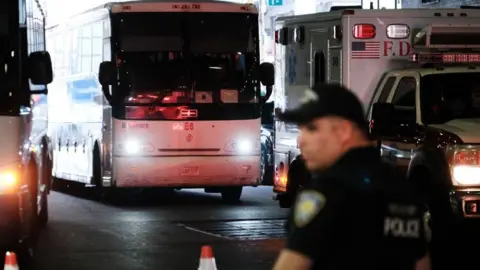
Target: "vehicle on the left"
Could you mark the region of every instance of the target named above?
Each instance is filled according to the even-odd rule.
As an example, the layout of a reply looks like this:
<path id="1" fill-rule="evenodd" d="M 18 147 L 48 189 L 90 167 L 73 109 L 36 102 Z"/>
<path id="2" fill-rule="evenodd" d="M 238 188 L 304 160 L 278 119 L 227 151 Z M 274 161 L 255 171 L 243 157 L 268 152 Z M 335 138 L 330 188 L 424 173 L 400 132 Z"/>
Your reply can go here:
<path id="1" fill-rule="evenodd" d="M 49 139 L 46 134 L 47 126 L 47 117 L 46 104 L 47 86 L 52 80 L 53 75 L 50 55 L 45 51 L 44 12 L 38 0 L 5 0 L 0 2 L 0 64 L 2 68 L 0 72 L 0 183 L 0 248 L 4 251 L 15 251 L 21 268 L 26 269 L 33 254 L 33 244 L 40 228 L 48 222 L 47 196 L 50 190 L 51 176 L 51 155 Z"/>

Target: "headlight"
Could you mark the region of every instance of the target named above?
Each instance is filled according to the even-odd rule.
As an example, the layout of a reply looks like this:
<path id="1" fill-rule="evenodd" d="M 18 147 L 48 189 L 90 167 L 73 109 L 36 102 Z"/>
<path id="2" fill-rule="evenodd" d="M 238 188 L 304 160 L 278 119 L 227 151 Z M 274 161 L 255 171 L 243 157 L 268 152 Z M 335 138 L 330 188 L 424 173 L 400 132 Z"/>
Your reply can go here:
<path id="1" fill-rule="evenodd" d="M 240 139 L 242 140 L 238 140 L 230 142 L 226 145 L 225 150 L 225 151 L 232 152 L 237 152 L 241 154 L 249 154 L 260 150 L 260 140 L 256 140 Z"/>
<path id="2" fill-rule="evenodd" d="M 0 170 L 0 192 L 9 192 L 14 190 L 18 187 L 19 183 L 20 175 L 20 170 L 10 169 L 12 170 Z"/>
<path id="3" fill-rule="evenodd" d="M 475 166 L 463 165 L 455 165 L 452 169 L 452 174 L 454 182 L 454 184 L 462 186 L 465 186 L 480 185 L 480 167 Z"/>
<path id="4" fill-rule="evenodd" d="M 453 184 L 459 186 L 475 186 L 480 185 L 480 148 L 471 146 L 456 146 L 447 148 L 447 158 L 449 162 L 452 176 Z"/>
<path id="5" fill-rule="evenodd" d="M 151 144 L 146 143 L 142 143 L 139 141 L 135 140 L 131 139 L 133 140 L 127 140 L 123 143 L 119 144 L 119 150 L 126 153 L 126 154 L 133 155 L 147 152 L 151 152 L 155 149 L 154 148 Z"/>
<path id="6" fill-rule="evenodd" d="M 140 143 L 136 141 L 132 140 L 125 142 L 125 151 L 129 154 L 135 154 L 139 152 L 141 147 Z"/>

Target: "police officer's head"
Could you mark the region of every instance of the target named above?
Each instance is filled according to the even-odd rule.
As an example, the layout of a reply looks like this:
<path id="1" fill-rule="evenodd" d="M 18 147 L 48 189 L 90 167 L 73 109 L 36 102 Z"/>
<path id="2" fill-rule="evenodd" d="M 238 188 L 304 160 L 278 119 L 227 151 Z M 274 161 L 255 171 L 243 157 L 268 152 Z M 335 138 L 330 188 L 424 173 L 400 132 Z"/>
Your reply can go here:
<path id="1" fill-rule="evenodd" d="M 316 86 L 312 89 L 307 89 L 299 107 L 284 112 L 276 116 L 282 121 L 298 124 L 301 132 L 298 138 L 300 148 L 308 169 L 313 170 L 320 170 L 328 168 L 340 157 L 350 149 L 370 144 L 368 137 L 368 126 L 362 105 L 356 95 L 339 84 L 322 84 Z"/>

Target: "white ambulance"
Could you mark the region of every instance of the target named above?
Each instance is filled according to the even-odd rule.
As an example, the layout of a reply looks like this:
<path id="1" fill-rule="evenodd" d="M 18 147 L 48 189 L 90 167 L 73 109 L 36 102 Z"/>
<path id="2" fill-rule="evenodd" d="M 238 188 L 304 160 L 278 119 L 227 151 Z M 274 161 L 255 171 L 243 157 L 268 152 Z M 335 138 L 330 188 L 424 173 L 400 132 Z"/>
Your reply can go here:
<path id="1" fill-rule="evenodd" d="M 363 10 L 351 8 L 323 13 L 280 18 L 277 22 L 275 66 L 276 70 L 275 111 L 282 111 L 296 106 L 305 89 L 317 83 L 328 82 L 338 82 L 353 90 L 364 104 L 371 124 L 371 131 L 381 146 L 381 154 L 400 169 L 413 175 L 411 179 L 420 179 L 418 185 L 424 187 L 425 192 L 436 192 L 436 201 L 429 204 L 429 208 L 435 208 L 446 217 L 453 215 L 463 218 L 479 217 L 480 191 L 480 10 L 464 8 L 452 9 Z M 305 171 L 296 140 L 298 130 L 296 126 L 276 121 L 274 150 L 275 168 L 274 191 L 281 207 L 289 207 L 295 194 L 305 181 Z M 436 155 L 437 161 L 415 151 L 422 146 L 433 146 L 443 155 Z"/>

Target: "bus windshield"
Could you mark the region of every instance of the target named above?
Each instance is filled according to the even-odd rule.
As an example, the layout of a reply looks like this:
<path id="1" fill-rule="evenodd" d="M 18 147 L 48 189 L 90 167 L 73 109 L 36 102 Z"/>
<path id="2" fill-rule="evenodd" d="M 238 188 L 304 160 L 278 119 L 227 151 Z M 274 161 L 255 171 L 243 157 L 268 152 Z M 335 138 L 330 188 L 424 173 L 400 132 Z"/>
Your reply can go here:
<path id="1" fill-rule="evenodd" d="M 480 73 L 474 72 L 468 72 L 464 73 L 448 73 L 424 75 L 421 79 L 421 100 L 422 122 L 425 124 L 443 124 L 456 119 L 480 118 Z"/>
<path id="2" fill-rule="evenodd" d="M 8 56 L 10 43 L 9 30 L 10 25 L 9 20 L 9 1 L 2 1 L 0 5 L 0 66 L 5 67 L 8 63 Z M 8 88 L 7 83 L 8 83 L 7 76 L 8 69 L 2 68 L 0 72 L 0 83 L 2 87 Z"/>
<path id="3" fill-rule="evenodd" d="M 121 19 L 118 23 L 120 46 L 122 52 L 118 54 L 121 60 L 121 84 L 129 88 L 125 103 L 148 104 L 154 102 L 158 105 L 166 104 L 219 103 L 247 103 L 258 102 L 259 88 L 255 86 L 254 67 L 258 65 L 255 46 L 256 20 L 251 14 L 196 13 L 181 14 L 177 13 L 150 13 L 134 14 L 121 14 Z"/>

